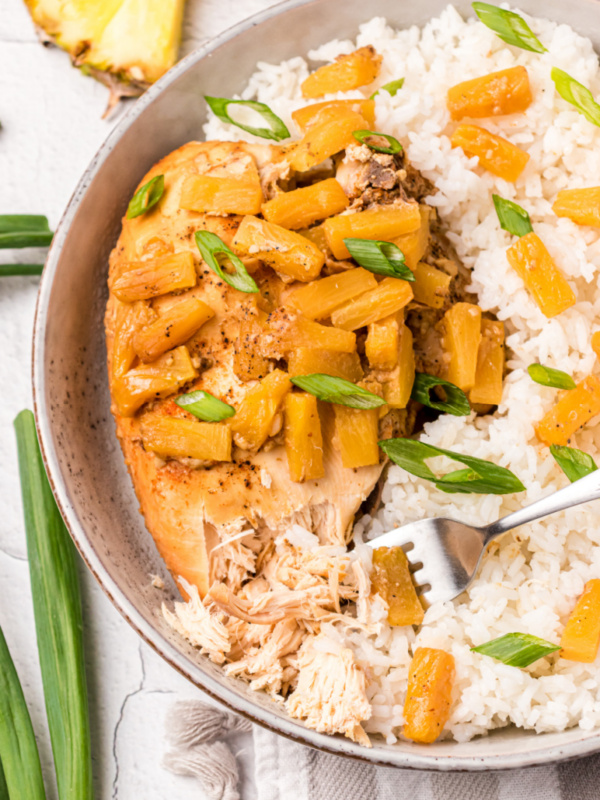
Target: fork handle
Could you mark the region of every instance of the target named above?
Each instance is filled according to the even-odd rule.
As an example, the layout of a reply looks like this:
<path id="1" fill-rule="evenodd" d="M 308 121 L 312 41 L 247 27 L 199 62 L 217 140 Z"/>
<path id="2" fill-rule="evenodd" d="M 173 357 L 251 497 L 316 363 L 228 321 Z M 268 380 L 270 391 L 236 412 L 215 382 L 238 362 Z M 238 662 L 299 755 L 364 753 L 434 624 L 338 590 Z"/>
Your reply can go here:
<path id="1" fill-rule="evenodd" d="M 572 483 L 568 486 L 554 493 L 518 510 L 483 528 L 485 544 L 500 535 L 517 527 L 571 507 L 600 498 L 600 470 L 596 470 L 588 475 Z"/>

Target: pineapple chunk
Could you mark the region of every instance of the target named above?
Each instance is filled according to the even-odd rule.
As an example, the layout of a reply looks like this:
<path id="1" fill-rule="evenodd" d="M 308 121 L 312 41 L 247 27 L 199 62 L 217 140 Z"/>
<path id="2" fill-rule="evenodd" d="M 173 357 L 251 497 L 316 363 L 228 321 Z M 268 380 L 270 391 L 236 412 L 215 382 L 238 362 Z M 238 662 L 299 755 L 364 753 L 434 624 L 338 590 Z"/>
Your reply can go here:
<path id="1" fill-rule="evenodd" d="M 572 390 L 566 392 L 558 402 L 551 408 L 537 425 L 535 429 L 538 439 L 548 445 L 567 445 L 572 435 L 592 418 L 600 413 L 600 379 L 590 374 Z"/>
<path id="2" fill-rule="evenodd" d="M 430 222 L 435 212 L 428 206 L 420 205 L 419 210 L 421 221 L 420 227 L 416 230 L 410 233 L 396 238 L 394 242 L 402 252 L 405 258 L 405 263 L 411 270 L 415 270 L 419 262 L 425 255 L 429 247 L 430 229 Z"/>
<path id="3" fill-rule="evenodd" d="M 414 298 L 410 282 L 395 278 L 389 277 L 380 282 L 377 287 L 348 302 L 332 313 L 331 319 L 334 326 L 348 331 L 357 329 L 378 321 L 398 311 L 408 304 Z"/>
<path id="4" fill-rule="evenodd" d="M 120 304 L 117 313 L 114 338 L 112 345 L 111 369 L 113 379 L 121 377 L 131 368 L 136 358 L 136 354 L 133 343 L 136 332 L 155 319 L 156 315 L 145 301 L 139 301 L 133 304 Z"/>
<path id="5" fill-rule="evenodd" d="M 482 336 L 478 353 L 475 383 L 470 393 L 470 400 L 472 404 L 495 405 L 500 403 L 502 399 L 504 362 L 505 358 L 504 345 L 504 326 L 502 322 L 485 319 L 481 319 L 481 332 Z"/>
<path id="6" fill-rule="evenodd" d="M 285 304 L 311 319 L 321 319 L 329 317 L 334 310 L 343 304 L 369 290 L 375 289 L 378 285 L 373 273 L 361 268 L 355 268 L 317 280 L 290 293 Z"/>
<path id="7" fill-rule="evenodd" d="M 398 363 L 400 330 L 402 322 L 403 311 L 399 314 L 393 314 L 377 322 L 369 324 L 365 348 L 365 352 L 371 367 L 380 369 L 389 370 L 393 369 Z"/>
<path id="8" fill-rule="evenodd" d="M 267 314 L 258 307 L 256 297 L 248 299 L 241 310 L 243 315 L 241 319 L 239 333 L 235 348 L 234 361 L 234 372 L 240 380 L 245 381 L 264 378 L 269 371 L 270 362 L 260 354 L 257 347 L 258 341 L 266 326 Z"/>
<path id="9" fill-rule="evenodd" d="M 357 143 L 352 132 L 365 129 L 367 124 L 363 117 L 359 114 L 346 107 L 335 108 L 335 114 L 330 108 L 326 107 L 316 115 L 314 122 L 299 141 L 290 148 L 289 162 L 292 169 L 298 172 L 303 172 L 320 164 L 328 158 L 343 150 L 351 144 Z"/>
<path id="10" fill-rule="evenodd" d="M 452 147 L 461 147 L 468 156 L 478 156 L 480 166 L 497 176 L 509 182 L 515 182 L 523 171 L 529 159 L 528 154 L 504 138 L 495 135 L 479 126 L 462 124 L 458 127 L 451 138 Z"/>
<path id="11" fill-rule="evenodd" d="M 450 715 L 454 682 L 456 673 L 455 660 L 452 654 L 435 648 L 417 647 L 409 668 L 408 685 L 403 714 L 405 721 L 403 735 L 408 739 L 425 744 L 434 742 L 440 735 Z"/>
<path id="12" fill-rule="evenodd" d="M 313 280 L 319 275 L 325 261 L 325 257 L 318 247 L 301 235 L 253 216 L 245 216 L 242 221 L 234 237 L 232 246 L 237 255 L 256 257 L 279 273 L 286 275 L 295 280 L 306 282 Z"/>
<path id="13" fill-rule="evenodd" d="M 596 332 L 592 334 L 591 341 L 591 346 L 596 356 L 600 361 L 600 331 L 596 331 Z"/>
<path id="14" fill-rule="evenodd" d="M 452 280 L 451 276 L 423 262 L 419 262 L 414 270 L 415 280 L 412 285 L 414 294 L 414 300 L 432 308 L 439 309 L 443 308 L 449 295 L 450 288 L 450 284 Z"/>
<path id="15" fill-rule="evenodd" d="M 177 391 L 184 385 L 196 377 L 197 373 L 193 365 L 188 350 L 184 345 L 160 357 L 152 363 L 139 365 L 115 380 L 113 387 L 113 397 L 119 414 L 126 417 L 133 416 L 140 407 L 147 402 L 165 397 Z"/>
<path id="16" fill-rule="evenodd" d="M 312 99 L 321 97 L 330 93 L 349 91 L 371 83 L 375 80 L 379 73 L 382 59 L 371 45 L 357 49 L 351 54 L 338 56 L 335 61 L 316 70 L 301 84 L 301 90 L 304 97 Z"/>
<path id="17" fill-rule="evenodd" d="M 576 303 L 576 296 L 539 237 L 533 231 L 518 239 L 507 251 L 507 257 L 510 264 L 520 276 L 526 287 L 530 291 L 543 314 L 547 317 L 551 318 L 564 311 Z"/>
<path id="18" fill-rule="evenodd" d="M 141 425 L 142 442 L 145 449 L 151 451 L 164 458 L 189 458 L 205 461 L 214 461 L 227 462 L 231 461 L 232 434 L 229 426 L 224 423 L 211 423 L 169 416 L 162 416 L 155 414 L 149 414 L 142 418 Z"/>
<path id="19" fill-rule="evenodd" d="M 273 358 L 282 358 L 292 350 L 301 347 L 327 350 L 340 353 L 354 353 L 356 349 L 356 335 L 352 332 L 334 327 L 326 326 L 284 309 L 279 309 L 268 318 L 267 333 L 262 340 L 264 350 Z"/>
<path id="20" fill-rule="evenodd" d="M 327 239 L 322 224 L 320 225 L 311 227 L 310 229 L 299 230 L 298 233 L 313 242 L 324 254 L 328 256 L 332 255 L 327 244 Z"/>
<path id="21" fill-rule="evenodd" d="M 475 384 L 476 376 L 478 353 L 481 340 L 481 309 L 476 305 L 464 302 L 455 304 L 445 314 L 443 320 L 444 332 L 443 345 L 448 358 L 446 379 L 464 391 L 470 391 Z"/>
<path id="22" fill-rule="evenodd" d="M 133 342 L 134 349 L 141 360 L 147 362 L 154 360 L 167 351 L 187 342 L 199 329 L 203 325 L 214 316 L 214 312 L 207 304 L 195 297 L 191 297 L 175 304 L 155 320 L 135 334 Z"/>
<path id="23" fill-rule="evenodd" d="M 316 398 L 312 395 L 304 393 L 289 393 L 285 399 L 285 447 L 291 481 L 302 482 L 324 477 L 323 454 L 323 442 Z"/>
<path id="24" fill-rule="evenodd" d="M 383 381 L 383 395 L 386 402 L 390 407 L 400 409 L 406 408 L 410 399 L 415 377 L 415 361 L 412 331 L 404 324 L 400 331 L 400 335 L 397 365 Z"/>
<path id="25" fill-rule="evenodd" d="M 172 292 L 195 287 L 197 278 L 194 259 L 190 251 L 165 255 L 139 262 L 130 262 L 123 264 L 118 273 L 109 279 L 109 287 L 118 299 L 124 302 L 149 299 Z"/>
<path id="26" fill-rule="evenodd" d="M 400 236 L 417 231 L 421 225 L 421 216 L 419 205 L 412 200 L 401 205 L 387 206 L 329 218 L 323 224 L 328 244 L 336 259 L 350 259 L 350 254 L 344 243 L 344 238 L 355 238 L 386 241 L 394 241 Z"/>
<path id="27" fill-rule="evenodd" d="M 371 575 L 372 592 L 379 594 L 388 605 L 388 623 L 392 626 L 421 625 L 424 617 L 424 609 L 418 597 L 409 569 L 409 564 L 405 554 L 401 547 L 381 547 L 373 549 L 373 569 Z"/>
<path id="28" fill-rule="evenodd" d="M 564 190 L 559 192 L 552 207 L 557 216 L 569 218 L 578 225 L 586 225 L 594 227 L 600 227 L 600 187 Z"/>
<path id="29" fill-rule="evenodd" d="M 375 101 L 370 99 L 351 99 L 347 100 L 324 101 L 305 106 L 291 113 L 292 118 L 302 132 L 303 133 L 314 124 L 316 117 L 324 108 L 335 109 L 342 107 L 349 108 L 362 116 L 368 125 L 368 129 L 372 129 L 375 124 Z"/>
<path id="30" fill-rule="evenodd" d="M 236 413 L 229 421 L 236 445 L 245 450 L 258 450 L 270 436 L 276 435 L 281 427 L 280 408 L 291 386 L 288 375 L 280 370 L 276 369 L 264 378 L 255 386 L 248 391 Z"/>
<path id="31" fill-rule="evenodd" d="M 287 369 L 291 378 L 299 375 L 324 374 L 345 379 L 355 383 L 362 379 L 364 375 L 359 356 L 356 352 L 348 353 L 343 353 L 322 349 L 317 349 L 305 347 L 299 347 L 290 351 L 287 358 Z"/>
<path id="32" fill-rule="evenodd" d="M 335 404 L 334 408 L 336 433 L 334 442 L 341 455 L 343 467 L 351 469 L 378 464 L 380 452 L 378 445 L 379 409 L 357 409 Z"/>
<path id="33" fill-rule="evenodd" d="M 452 119 L 459 120 L 465 117 L 478 118 L 507 115 L 526 111 L 533 99 L 527 71 L 524 66 L 517 66 L 463 82 L 450 88 L 447 97 L 447 103 Z"/>
<path id="34" fill-rule="evenodd" d="M 335 178 L 330 178 L 292 191 L 279 194 L 262 205 L 262 214 L 267 221 L 281 226 L 288 229 L 299 229 L 308 227 L 317 221 L 339 213 L 347 208 L 349 202 L 341 186 Z"/>
<path id="35" fill-rule="evenodd" d="M 198 212 L 206 212 L 219 215 L 237 214 L 242 215 L 254 215 L 260 212 L 263 201 L 263 195 L 257 172 L 255 180 L 236 179 L 225 177 L 216 177 L 208 175 L 190 175 L 183 184 L 180 200 L 180 208 Z"/>

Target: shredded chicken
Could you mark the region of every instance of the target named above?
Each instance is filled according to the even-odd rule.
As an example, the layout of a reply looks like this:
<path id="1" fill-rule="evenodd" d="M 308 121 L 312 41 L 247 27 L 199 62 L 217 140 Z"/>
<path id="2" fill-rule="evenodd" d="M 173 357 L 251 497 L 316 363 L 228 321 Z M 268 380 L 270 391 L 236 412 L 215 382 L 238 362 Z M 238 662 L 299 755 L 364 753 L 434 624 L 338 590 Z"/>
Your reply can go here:
<path id="1" fill-rule="evenodd" d="M 172 628 L 189 640 L 191 644 L 197 647 L 213 661 L 219 664 L 223 663 L 231 647 L 228 632 L 220 616 L 211 612 L 204 604 L 196 587 L 188 583 L 184 579 L 180 579 L 190 599 L 185 603 L 175 602 L 175 613 L 171 612 L 164 603 L 162 607 L 162 612 L 166 620 Z"/>

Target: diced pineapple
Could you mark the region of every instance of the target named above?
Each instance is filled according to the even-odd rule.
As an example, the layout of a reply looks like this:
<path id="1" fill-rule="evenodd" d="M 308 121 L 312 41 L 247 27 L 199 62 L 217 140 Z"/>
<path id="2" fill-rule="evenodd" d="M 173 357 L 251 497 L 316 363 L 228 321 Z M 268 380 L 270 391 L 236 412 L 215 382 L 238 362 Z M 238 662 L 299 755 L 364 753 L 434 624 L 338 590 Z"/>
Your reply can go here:
<path id="1" fill-rule="evenodd" d="M 140 262 L 129 262 L 122 265 L 118 273 L 109 279 L 109 286 L 112 292 L 123 302 L 131 302 L 148 299 L 179 290 L 191 288 L 196 285 L 197 278 L 194 259 L 190 251 L 161 256 Z"/>
<path id="2" fill-rule="evenodd" d="M 479 118 L 506 115 L 526 111 L 533 99 L 527 71 L 524 66 L 516 66 L 463 82 L 450 88 L 447 97 L 447 103 L 452 119 L 459 120 L 466 117 Z"/>
<path id="3" fill-rule="evenodd" d="M 351 469 L 378 464 L 380 451 L 378 445 L 379 409 L 357 409 L 335 404 L 334 406 L 336 435 L 334 442 L 340 452 L 343 466 Z"/>
<path id="4" fill-rule="evenodd" d="M 475 404 L 496 405 L 500 403 L 502 399 L 504 362 L 505 358 L 504 345 L 504 323 L 495 320 L 481 319 L 481 332 L 482 336 L 478 353 L 475 383 L 470 393 L 470 401 Z"/>
<path id="5" fill-rule="evenodd" d="M 134 337 L 138 330 L 151 323 L 156 315 L 147 303 L 142 300 L 132 304 L 119 304 L 117 312 L 114 337 L 112 344 L 111 370 L 113 379 L 122 376 L 131 368 L 136 358 L 136 354 L 133 343 Z"/>
<path id="6" fill-rule="evenodd" d="M 302 138 L 290 148 L 289 160 L 291 168 L 298 172 L 304 172 L 318 165 L 356 141 L 353 135 L 353 131 L 366 129 L 367 123 L 361 115 L 346 107 L 339 107 L 335 109 L 335 115 L 331 109 L 326 107 L 317 114 L 312 125 L 307 129 Z"/>
<path id="7" fill-rule="evenodd" d="M 357 329 L 378 321 L 398 311 L 408 304 L 414 298 L 410 282 L 388 276 L 373 289 L 348 302 L 332 313 L 331 319 L 334 326 L 348 331 Z"/>
<path id="8" fill-rule="evenodd" d="M 154 360 L 167 351 L 187 342 L 199 329 L 203 325 L 214 316 L 214 311 L 207 304 L 195 297 L 190 297 L 175 304 L 151 323 L 137 332 L 134 337 L 133 344 L 135 351 L 142 361 L 149 362 Z"/>
<path id="9" fill-rule="evenodd" d="M 324 101 L 305 106 L 291 113 L 292 118 L 303 133 L 312 126 L 319 113 L 325 108 L 334 109 L 342 107 L 348 108 L 360 114 L 366 122 L 370 131 L 375 123 L 375 101 L 370 99 L 350 99 L 346 100 Z"/>
<path id="10" fill-rule="evenodd" d="M 322 224 L 321 225 L 310 227 L 312 228 L 299 230 L 298 233 L 313 242 L 324 254 L 328 256 L 332 255 L 327 243 L 327 239 Z"/>
<path id="11" fill-rule="evenodd" d="M 277 195 L 262 206 L 262 213 L 266 220 L 288 229 L 299 229 L 308 227 L 317 221 L 339 213 L 347 208 L 349 201 L 341 186 L 335 178 L 330 178 L 310 185 Z"/>
<path id="12" fill-rule="evenodd" d="M 350 91 L 373 82 L 378 75 L 382 59 L 371 45 L 358 49 L 350 54 L 338 56 L 335 61 L 316 70 L 301 84 L 301 90 L 304 97 L 309 98 L 318 98 L 330 93 Z"/>
<path id="13" fill-rule="evenodd" d="M 495 135 L 479 126 L 462 124 L 457 128 L 451 138 L 452 147 L 461 147 L 468 156 L 477 156 L 482 167 L 498 177 L 510 182 L 516 181 L 523 171 L 529 159 L 528 154 L 504 138 Z"/>
<path id="14" fill-rule="evenodd" d="M 394 241 L 400 236 L 417 231 L 421 225 L 421 216 L 419 205 L 413 201 L 409 201 L 401 205 L 385 206 L 350 214 L 345 214 L 327 219 L 323 224 L 328 244 L 336 259 L 350 259 L 350 254 L 343 240 L 347 238 L 355 238 L 385 241 Z"/>
<path id="15" fill-rule="evenodd" d="M 270 363 L 259 351 L 257 346 L 260 335 L 265 331 L 266 326 L 267 314 L 258 307 L 256 297 L 251 297 L 244 303 L 238 338 L 235 345 L 234 366 L 234 372 L 240 380 L 245 381 L 264 378 L 269 371 Z"/>
<path id="16" fill-rule="evenodd" d="M 155 414 L 148 414 L 142 418 L 141 427 L 142 440 L 144 448 L 151 451 L 164 458 L 189 458 L 205 461 L 230 462 L 231 458 L 232 437 L 229 425 L 222 423 L 212 423 Z"/>
<path id="17" fill-rule="evenodd" d="M 356 352 L 348 353 L 342 353 L 328 350 L 305 347 L 299 347 L 290 351 L 287 357 L 287 369 L 291 378 L 299 375 L 324 374 L 345 379 L 355 383 L 362 379 L 364 375 L 359 356 Z"/>
<path id="18" fill-rule="evenodd" d="M 377 287 L 377 282 L 373 273 L 361 268 L 355 268 L 317 280 L 290 293 L 285 304 L 311 319 L 323 319 L 329 317 L 334 310 L 348 301 Z"/>
<path id="19" fill-rule="evenodd" d="M 600 331 L 596 331 L 591 338 L 591 345 L 593 350 L 596 356 L 600 361 Z"/>
<path id="20" fill-rule="evenodd" d="M 388 605 L 388 623 L 392 626 L 421 625 L 424 617 L 424 609 L 419 599 L 409 571 L 409 564 L 405 554 L 401 547 L 378 547 L 373 550 L 373 569 L 371 573 L 372 592 L 379 594 Z"/>
<path id="21" fill-rule="evenodd" d="M 548 445 L 567 445 L 572 435 L 592 418 L 600 413 L 600 379 L 593 375 L 589 375 L 573 389 L 565 393 L 559 401 L 545 415 L 535 428 L 538 439 Z"/>
<path id="22" fill-rule="evenodd" d="M 281 419 L 280 410 L 286 395 L 291 388 L 289 377 L 285 372 L 276 369 L 264 378 L 255 386 L 248 391 L 236 413 L 229 421 L 236 445 L 245 450 L 257 450 L 262 446 L 269 436 L 274 436 L 281 428 Z"/>
<path id="23" fill-rule="evenodd" d="M 318 276 L 325 261 L 325 256 L 312 242 L 299 234 L 253 216 L 245 216 L 242 221 L 234 237 L 232 246 L 237 255 L 252 256 L 259 259 L 279 273 L 286 275 L 295 280 L 306 282 L 313 280 Z"/>
<path id="24" fill-rule="evenodd" d="M 510 264 L 519 275 L 532 295 L 543 314 L 547 317 L 553 317 L 562 312 L 576 303 L 575 295 L 562 273 L 557 266 L 541 240 L 533 231 L 519 238 L 507 251 L 507 257 Z"/>
<path id="25" fill-rule="evenodd" d="M 396 238 L 394 242 L 402 252 L 405 258 L 405 263 L 411 270 L 415 270 L 419 262 L 425 255 L 429 247 L 430 229 L 430 221 L 434 215 L 433 209 L 425 205 L 420 205 L 419 210 L 421 221 L 420 227 L 416 230 L 410 233 Z"/>
<path id="26" fill-rule="evenodd" d="M 285 447 L 291 481 L 300 482 L 318 479 L 324 476 L 323 455 L 323 441 L 316 397 L 307 393 L 288 393 L 285 399 Z"/>
<path id="27" fill-rule="evenodd" d="M 580 189 L 563 190 L 559 192 L 552 207 L 557 216 L 569 218 L 578 225 L 586 225 L 594 227 L 600 227 L 600 186 Z"/>
<path id="28" fill-rule="evenodd" d="M 415 361 L 412 331 L 404 324 L 400 331 L 400 335 L 398 355 L 398 363 L 385 379 L 383 383 L 383 395 L 386 402 L 390 407 L 400 409 L 406 408 L 410 399 L 415 377 Z"/>
<path id="29" fill-rule="evenodd" d="M 445 304 L 449 294 L 452 277 L 444 272 L 420 261 L 414 270 L 415 280 L 412 285 L 414 294 L 414 300 L 432 308 L 439 309 L 443 308 Z"/>
<path id="30" fill-rule="evenodd" d="M 279 309 L 268 318 L 267 334 L 262 341 L 265 350 L 272 358 L 282 358 L 292 350 L 301 347 L 326 350 L 342 353 L 352 353 L 356 351 L 356 335 L 352 332 L 334 327 L 326 326 L 284 309 Z"/>
<path id="31" fill-rule="evenodd" d="M 393 314 L 369 325 L 365 347 L 365 352 L 371 367 L 380 369 L 389 370 L 393 369 L 398 363 L 400 329 L 402 325 L 403 311 L 399 314 Z"/>
<path id="32" fill-rule="evenodd" d="M 208 175 L 190 175 L 183 184 L 180 200 L 180 208 L 198 212 L 207 212 L 220 215 L 236 214 L 243 215 L 252 215 L 260 212 L 263 201 L 263 195 L 257 172 L 255 180 L 236 179 L 227 177 L 215 177 Z"/>
<path id="33" fill-rule="evenodd" d="M 419 743 L 432 743 L 439 737 L 449 717 L 452 703 L 452 694 L 456 670 L 453 654 L 434 648 L 417 647 L 410 665 L 407 692 L 404 708 L 405 723 L 403 733 L 405 737 Z"/>
<path id="34" fill-rule="evenodd" d="M 468 303 L 457 303 L 446 312 L 443 319 L 444 334 L 443 339 L 444 349 L 448 357 L 446 379 L 464 391 L 470 391 L 475 384 L 478 352 L 481 339 L 481 310 L 479 306 Z"/>
<path id="35" fill-rule="evenodd" d="M 126 417 L 133 416 L 140 407 L 147 402 L 168 396 L 196 377 L 197 373 L 193 365 L 188 350 L 184 345 L 166 354 L 150 364 L 142 364 L 132 369 L 114 381 L 112 389 L 113 398 L 120 414 Z"/>

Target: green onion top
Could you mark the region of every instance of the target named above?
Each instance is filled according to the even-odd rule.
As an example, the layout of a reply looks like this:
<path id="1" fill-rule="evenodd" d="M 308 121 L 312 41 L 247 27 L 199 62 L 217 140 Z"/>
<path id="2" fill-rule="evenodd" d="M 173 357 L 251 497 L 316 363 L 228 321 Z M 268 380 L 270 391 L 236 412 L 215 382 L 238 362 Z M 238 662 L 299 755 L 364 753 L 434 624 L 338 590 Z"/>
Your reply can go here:
<path id="1" fill-rule="evenodd" d="M 195 241 L 203 259 L 209 267 L 227 284 L 240 291 L 247 293 L 257 293 L 259 289 L 254 280 L 249 274 L 240 258 L 234 254 L 230 248 L 214 233 L 202 230 L 195 233 Z M 235 268 L 233 273 L 226 272 L 222 267 L 217 257 L 221 255 Z"/>
<path id="2" fill-rule="evenodd" d="M 0 249 L 34 247 L 46 247 L 52 242 L 53 234 L 49 227 L 47 217 L 40 215 L 9 215 L 0 215 Z"/>
<path id="3" fill-rule="evenodd" d="M 428 407 L 457 416 L 465 416 L 470 414 L 471 408 L 466 394 L 457 386 L 447 381 L 428 374 L 416 372 L 411 395 L 412 399 Z M 445 399 L 441 399 L 435 392 L 438 387 L 442 389 Z"/>
<path id="4" fill-rule="evenodd" d="M 521 237 L 533 231 L 533 229 L 528 212 L 516 203 L 493 194 L 493 201 L 500 223 L 500 227 L 513 235 Z"/>
<path id="5" fill-rule="evenodd" d="M 476 647 L 471 648 L 472 651 L 489 656 L 509 666 L 523 668 L 552 653 L 560 650 L 560 646 L 532 635 L 517 632 L 507 634 Z"/>
<path id="6" fill-rule="evenodd" d="M 393 462 L 415 476 L 434 482 L 437 488 L 447 493 L 507 494 L 526 490 L 520 480 L 509 470 L 485 460 L 442 449 L 416 440 L 404 438 L 379 441 L 379 446 Z M 425 463 L 426 459 L 440 455 L 446 456 L 465 465 L 466 469 L 457 470 L 437 477 Z"/>
<path id="7" fill-rule="evenodd" d="M 380 91 L 384 90 L 390 94 L 393 98 L 402 87 L 405 81 L 404 77 L 398 79 L 391 81 L 381 86 L 379 90 L 375 91 L 370 97 L 369 99 L 373 99 L 379 95 Z"/>
<path id="8" fill-rule="evenodd" d="M 245 131 L 259 137 L 279 141 L 289 138 L 290 132 L 284 123 L 266 104 L 256 101 L 237 100 L 205 96 L 205 100 L 215 115 L 223 122 L 232 124 Z M 268 126 L 259 128 L 241 123 L 232 119 L 228 111 L 229 105 L 237 105 L 251 109 L 256 112 L 264 119 Z"/>
<path id="9" fill-rule="evenodd" d="M 576 108 L 588 121 L 597 126 L 600 126 L 600 106 L 594 99 L 589 89 L 577 81 L 565 72 L 553 66 L 551 76 L 555 84 L 556 89 L 560 96 Z"/>
<path id="10" fill-rule="evenodd" d="M 399 141 L 392 136 L 378 132 L 366 130 L 357 130 L 353 132 L 354 138 L 374 151 L 386 154 L 393 155 L 401 152 L 403 148 Z M 387 147 L 380 142 L 381 138 L 388 142 Z"/>
<path id="11" fill-rule="evenodd" d="M 508 44 L 533 52 L 544 53 L 547 49 L 532 32 L 529 26 L 521 16 L 515 13 L 484 2 L 473 2 L 472 6 L 480 21 L 497 34 L 499 38 Z"/>
<path id="12" fill-rule="evenodd" d="M 157 175 L 145 184 L 135 193 L 128 206 L 126 216 L 128 220 L 142 215 L 159 202 L 164 192 L 164 175 Z"/>
<path id="13" fill-rule="evenodd" d="M 411 270 L 405 265 L 405 256 L 395 243 L 355 238 L 345 238 L 344 243 L 351 255 L 360 266 L 374 273 L 410 281 L 415 281 L 415 277 Z"/>
<path id="14" fill-rule="evenodd" d="M 527 370 L 532 380 L 541 385 L 556 388 L 568 390 L 576 388 L 576 384 L 572 377 L 563 371 L 545 366 L 538 363 L 535 363 L 528 366 Z"/>
<path id="15" fill-rule="evenodd" d="M 375 408 L 385 405 L 385 400 L 373 393 L 347 380 L 319 373 L 302 376 L 296 376 L 290 379 L 293 384 L 323 401 L 360 409 L 368 409 Z"/>
<path id="16" fill-rule="evenodd" d="M 197 390 L 190 393 L 181 395 L 175 399 L 175 403 L 201 420 L 209 422 L 218 422 L 233 416 L 236 412 L 234 407 L 220 400 L 213 395 L 203 390 Z"/>
<path id="17" fill-rule="evenodd" d="M 559 466 L 571 482 L 574 482 L 597 470 L 598 468 L 592 456 L 580 450 L 565 446 L 551 445 L 550 451 Z"/>

